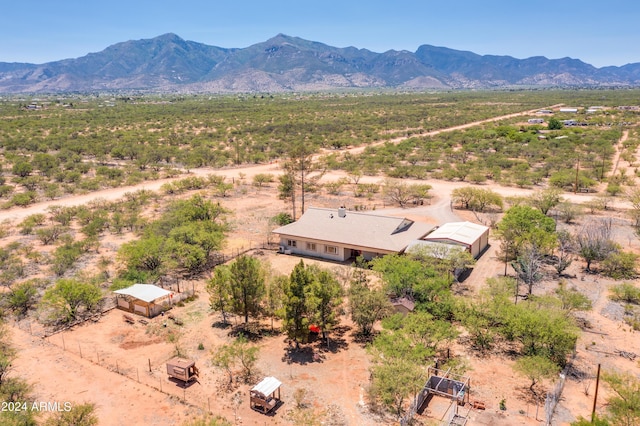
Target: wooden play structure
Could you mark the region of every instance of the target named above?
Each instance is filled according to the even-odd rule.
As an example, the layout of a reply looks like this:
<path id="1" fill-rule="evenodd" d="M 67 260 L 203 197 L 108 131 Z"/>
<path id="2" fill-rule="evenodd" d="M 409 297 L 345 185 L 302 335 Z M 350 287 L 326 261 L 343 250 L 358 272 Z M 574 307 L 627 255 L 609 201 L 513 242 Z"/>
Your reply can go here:
<path id="1" fill-rule="evenodd" d="M 193 361 L 183 358 L 176 357 L 168 361 L 166 365 L 167 369 L 167 374 L 172 378 L 183 381 L 185 384 L 193 380 L 197 381 L 199 373 L 199 369 L 195 365 L 195 361 Z"/>
<path id="2" fill-rule="evenodd" d="M 459 412 L 458 407 L 469 403 L 470 378 L 452 373 L 449 368 L 446 372 L 433 367 L 428 367 L 428 379 L 424 386 L 416 395 L 412 404 L 407 413 L 400 421 L 401 426 L 408 425 L 416 412 L 421 411 L 426 407 L 434 396 L 443 397 L 452 401 L 446 414 L 444 425 L 453 426 L 462 426 L 466 425 L 468 416 Z"/>
<path id="3" fill-rule="evenodd" d="M 267 414 L 277 406 L 280 401 L 280 387 L 282 384 L 279 380 L 274 377 L 266 377 L 259 383 L 250 390 L 250 405 L 252 409 L 260 410 L 262 413 Z M 277 390 L 277 398 L 275 395 Z"/>

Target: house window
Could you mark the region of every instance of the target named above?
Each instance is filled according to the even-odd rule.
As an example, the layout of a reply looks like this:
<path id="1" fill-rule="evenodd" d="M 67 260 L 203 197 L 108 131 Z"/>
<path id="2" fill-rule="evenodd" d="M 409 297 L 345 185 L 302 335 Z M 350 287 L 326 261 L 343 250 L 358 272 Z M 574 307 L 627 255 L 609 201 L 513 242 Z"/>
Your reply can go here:
<path id="1" fill-rule="evenodd" d="M 306 243 L 306 249 L 309 251 L 316 251 L 316 244 L 314 243 Z"/>
<path id="2" fill-rule="evenodd" d="M 337 255 L 338 253 L 338 248 L 335 246 L 325 246 L 325 253 L 333 255 Z"/>
<path id="3" fill-rule="evenodd" d="M 287 240 L 287 246 L 292 247 L 297 247 L 297 241 L 295 240 Z"/>

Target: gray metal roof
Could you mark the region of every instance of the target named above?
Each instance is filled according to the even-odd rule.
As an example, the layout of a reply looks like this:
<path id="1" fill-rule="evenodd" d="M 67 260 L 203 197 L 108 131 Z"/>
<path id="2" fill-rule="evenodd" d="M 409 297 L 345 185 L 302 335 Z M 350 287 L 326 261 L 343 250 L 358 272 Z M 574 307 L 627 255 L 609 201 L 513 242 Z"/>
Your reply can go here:
<path id="1" fill-rule="evenodd" d="M 329 242 L 345 246 L 361 247 L 390 252 L 401 252 L 413 240 L 422 238 L 434 227 L 430 224 L 417 222 L 404 218 L 380 215 L 369 213 L 347 211 L 342 218 L 337 209 L 313 208 L 308 209 L 298 221 L 276 229 L 272 232 L 282 236 L 296 238 Z"/>

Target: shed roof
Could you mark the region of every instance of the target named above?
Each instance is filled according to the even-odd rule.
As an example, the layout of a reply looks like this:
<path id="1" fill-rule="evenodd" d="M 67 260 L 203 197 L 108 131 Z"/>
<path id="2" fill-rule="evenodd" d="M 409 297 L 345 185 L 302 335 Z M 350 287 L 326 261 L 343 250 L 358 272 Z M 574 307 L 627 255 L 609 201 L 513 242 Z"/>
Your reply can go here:
<path id="1" fill-rule="evenodd" d="M 392 252 L 399 252 L 405 249 L 411 240 L 422 238 L 432 229 L 432 225 L 413 221 L 405 218 L 350 211 L 346 211 L 345 215 L 340 215 L 337 209 L 317 208 L 312 207 L 307 210 L 298 221 L 276 229 L 272 232 L 284 236 L 332 242 L 337 244 L 348 245 Z"/>
<path id="2" fill-rule="evenodd" d="M 171 291 L 166 290 L 154 285 L 150 284 L 135 284 L 131 286 L 123 289 L 113 291 L 114 293 L 123 295 L 127 295 L 146 302 L 150 303 L 158 299 L 166 296 L 171 294 Z"/>
<path id="3" fill-rule="evenodd" d="M 167 360 L 167 364 L 182 368 L 188 368 L 194 365 L 195 365 L 195 361 L 183 358 L 177 357 L 172 359 L 168 361 Z"/>
<path id="4" fill-rule="evenodd" d="M 271 395 L 274 391 L 278 389 L 282 384 L 279 380 L 274 377 L 265 377 L 261 382 L 254 386 L 251 390 L 252 391 L 258 392 L 265 396 Z"/>
<path id="5" fill-rule="evenodd" d="M 468 222 L 455 222 L 447 223 L 441 226 L 428 235 L 424 240 L 438 240 L 447 239 L 453 241 L 462 243 L 467 245 L 471 245 L 481 237 L 489 228 L 483 225 L 476 224 L 466 221 Z"/>

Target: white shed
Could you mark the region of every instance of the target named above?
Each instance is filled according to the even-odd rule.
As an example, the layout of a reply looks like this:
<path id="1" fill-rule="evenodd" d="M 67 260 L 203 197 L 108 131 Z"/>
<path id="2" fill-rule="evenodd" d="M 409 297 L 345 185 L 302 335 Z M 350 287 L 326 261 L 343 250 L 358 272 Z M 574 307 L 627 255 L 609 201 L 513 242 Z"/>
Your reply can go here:
<path id="1" fill-rule="evenodd" d="M 429 234 L 424 239 L 425 241 L 436 242 L 462 246 L 471 253 L 474 258 L 478 258 L 488 245 L 488 240 L 489 228 L 483 225 L 476 224 L 468 222 L 457 222 L 447 223 L 441 226 Z"/>

